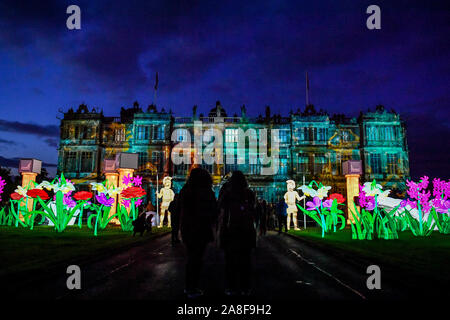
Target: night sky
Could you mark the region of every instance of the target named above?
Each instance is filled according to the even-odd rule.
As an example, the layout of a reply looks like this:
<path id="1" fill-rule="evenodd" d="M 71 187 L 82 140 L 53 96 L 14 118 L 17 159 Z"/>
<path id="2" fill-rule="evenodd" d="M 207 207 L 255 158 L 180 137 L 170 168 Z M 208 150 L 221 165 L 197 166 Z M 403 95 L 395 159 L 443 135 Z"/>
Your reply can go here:
<path id="1" fill-rule="evenodd" d="M 198 105 L 198 113 L 207 113 L 219 99 L 229 115 L 240 112 L 240 106 L 245 104 L 250 115 L 262 114 L 266 105 L 285 115 L 305 106 L 305 70 L 310 74 L 310 102 L 330 113 L 344 113 L 354 116 L 380 103 L 399 112 L 407 122 L 411 173 L 414 179 L 423 174 L 449 179 L 450 89 L 450 10 L 448 1 L 348 1 L 344 0 L 284 1 L 173 1 L 169 0 L 123 1 L 2 1 L 0 9 L 0 165 L 13 165 L 16 157 L 35 157 L 49 164 L 57 163 L 60 108 L 65 111 L 82 103 L 103 109 L 107 116 L 119 115 L 121 106 L 131 106 L 136 99 L 144 108 L 152 102 L 155 73 L 159 73 L 157 105 L 182 116 L 191 114 L 193 105 Z M 81 7 L 81 30 L 67 30 L 66 25 L 66 7 L 75 3 Z M 376 3 L 381 9 L 381 30 L 367 30 L 366 25 L 366 7 Z"/>

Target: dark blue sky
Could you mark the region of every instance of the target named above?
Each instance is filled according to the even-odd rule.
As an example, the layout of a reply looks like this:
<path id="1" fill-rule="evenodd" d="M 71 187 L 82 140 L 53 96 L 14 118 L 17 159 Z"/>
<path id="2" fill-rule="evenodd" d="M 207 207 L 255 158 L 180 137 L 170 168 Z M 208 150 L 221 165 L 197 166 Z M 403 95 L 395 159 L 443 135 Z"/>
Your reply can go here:
<path id="1" fill-rule="evenodd" d="M 449 178 L 450 88 L 450 8 L 444 1 L 323 1 L 173 1 L 169 0 L 125 1 L 1 1 L 0 6 L 0 164 L 16 157 L 36 157 L 48 163 L 57 163 L 56 148 L 59 130 L 58 109 L 66 110 L 81 103 L 102 108 L 106 115 L 118 115 L 121 106 L 130 106 L 135 99 L 145 106 L 152 102 L 155 71 L 159 73 L 158 105 L 172 110 L 178 115 L 189 115 L 195 103 L 205 114 L 219 99 L 229 114 L 238 113 L 243 103 L 253 116 L 264 112 L 265 104 L 284 115 L 305 105 L 305 70 L 310 74 L 311 102 L 331 114 L 336 112 L 354 115 L 381 104 L 400 113 L 407 122 L 412 176 L 424 174 Z M 66 7 L 71 4 L 80 5 L 82 13 L 82 30 L 71 31 L 66 28 Z M 380 5 L 382 30 L 366 29 L 366 8 L 372 4 Z"/>

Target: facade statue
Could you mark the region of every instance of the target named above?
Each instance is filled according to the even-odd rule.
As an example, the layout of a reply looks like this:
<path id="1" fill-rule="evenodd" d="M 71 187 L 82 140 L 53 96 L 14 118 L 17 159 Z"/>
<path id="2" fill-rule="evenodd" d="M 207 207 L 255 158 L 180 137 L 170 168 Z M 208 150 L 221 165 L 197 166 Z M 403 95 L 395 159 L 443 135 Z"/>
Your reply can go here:
<path id="1" fill-rule="evenodd" d="M 164 187 L 158 192 L 157 190 L 156 194 L 158 198 L 162 198 L 162 201 L 160 207 L 160 223 L 158 227 L 161 228 L 163 225 L 163 223 L 166 211 L 167 211 L 168 225 L 168 227 L 171 227 L 171 214 L 168 210 L 170 204 L 174 199 L 175 194 L 171 188 L 172 183 L 171 182 L 172 178 L 167 176 L 163 178 L 163 183 Z"/>
<path id="2" fill-rule="evenodd" d="M 296 205 L 296 201 L 300 201 L 306 198 L 305 197 L 305 196 L 300 197 L 297 191 L 293 190 L 295 189 L 295 182 L 292 180 L 288 180 L 286 181 L 287 185 L 287 191 L 284 196 L 285 203 L 287 204 L 287 229 L 289 230 L 290 228 L 291 216 L 294 223 L 294 228 L 295 230 L 299 230 L 298 226 L 297 225 L 297 215 L 298 209 Z"/>
<path id="3" fill-rule="evenodd" d="M 242 118 L 246 118 L 246 109 L 245 105 L 242 105 L 241 108 L 241 116 Z"/>

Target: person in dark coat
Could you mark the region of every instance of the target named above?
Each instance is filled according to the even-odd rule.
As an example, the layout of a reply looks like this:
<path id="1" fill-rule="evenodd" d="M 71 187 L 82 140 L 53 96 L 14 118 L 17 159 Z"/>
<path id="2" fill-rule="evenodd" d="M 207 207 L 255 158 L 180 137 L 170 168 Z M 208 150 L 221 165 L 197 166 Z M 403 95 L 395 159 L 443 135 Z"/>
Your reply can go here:
<path id="1" fill-rule="evenodd" d="M 250 292 L 251 280 L 251 255 L 252 249 L 256 247 L 256 231 L 255 227 L 256 213 L 256 198 L 254 193 L 249 188 L 244 174 L 240 171 L 235 171 L 232 175 L 229 183 L 226 187 L 219 202 L 220 215 L 219 219 L 220 227 L 220 247 L 224 250 L 225 256 L 226 290 L 226 295 L 235 295 L 239 294 L 248 295 Z"/>
<path id="2" fill-rule="evenodd" d="M 285 203 L 284 199 L 280 199 L 278 203 L 277 204 L 276 211 L 277 209 L 278 225 L 279 229 L 278 233 L 281 234 L 282 232 L 283 224 L 285 228 L 285 232 L 287 232 L 287 228 L 286 219 L 287 211 L 286 213 L 287 206 Z"/>
<path id="3" fill-rule="evenodd" d="M 260 235 L 262 236 L 266 235 L 267 229 L 268 211 L 268 207 L 267 203 L 263 198 L 260 203 L 261 207 L 261 213 L 259 226 L 260 228 Z"/>
<path id="4" fill-rule="evenodd" d="M 212 189 L 212 179 L 208 171 L 201 168 L 193 168 L 187 182 L 180 192 L 178 202 L 180 217 L 180 228 L 182 239 L 187 251 L 186 276 L 186 287 L 185 292 L 189 298 L 195 298 L 204 294 L 199 288 L 200 275 L 203 262 L 203 257 L 208 243 L 214 240 L 214 234 L 213 230 L 217 219 L 217 205 L 214 193 Z"/>
<path id="5" fill-rule="evenodd" d="M 178 239 L 179 229 L 179 223 L 180 225 L 179 218 L 180 215 L 178 203 L 179 194 L 175 194 L 174 199 L 170 204 L 168 209 L 171 214 L 171 225 L 172 229 L 171 232 L 171 236 L 172 246 L 180 242 L 179 237 Z"/>

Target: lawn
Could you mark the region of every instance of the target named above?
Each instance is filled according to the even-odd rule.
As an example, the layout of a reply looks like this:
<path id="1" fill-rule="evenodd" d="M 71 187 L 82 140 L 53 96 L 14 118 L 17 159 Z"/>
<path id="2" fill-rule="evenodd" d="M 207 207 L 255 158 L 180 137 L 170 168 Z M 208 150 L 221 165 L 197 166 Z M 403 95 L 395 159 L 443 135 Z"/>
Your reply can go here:
<path id="1" fill-rule="evenodd" d="M 400 232 L 398 240 L 386 240 L 382 239 L 368 240 L 353 240 L 351 237 L 351 229 L 345 229 L 335 233 L 331 232 L 327 234 L 322 238 L 320 228 L 308 228 L 310 229 L 300 231 L 290 230 L 290 234 L 315 244 L 336 253 L 350 257 L 359 257 L 363 259 L 373 261 L 390 267 L 397 272 L 405 272 L 412 275 L 418 275 L 427 278 L 433 278 L 441 280 L 447 279 L 450 280 L 450 273 L 448 270 L 448 264 L 450 261 L 450 235 L 445 235 L 436 231 L 429 237 L 416 237 L 410 232 Z"/>
<path id="2" fill-rule="evenodd" d="M 76 226 L 71 226 L 61 233 L 57 233 L 53 227 L 43 226 L 37 226 L 33 230 L 4 226 L 0 226 L 0 278 L 13 275 L 22 274 L 29 274 L 35 271 L 40 271 L 44 270 L 48 271 L 69 261 L 79 263 L 97 257 L 131 246 L 137 245 L 169 231 L 171 229 L 165 228 L 153 228 L 153 234 L 145 234 L 141 237 L 138 233 L 134 238 L 130 232 L 125 232 L 119 227 L 110 227 L 100 231 L 97 237 L 93 236 L 93 231 L 85 226 L 80 229 Z"/>

